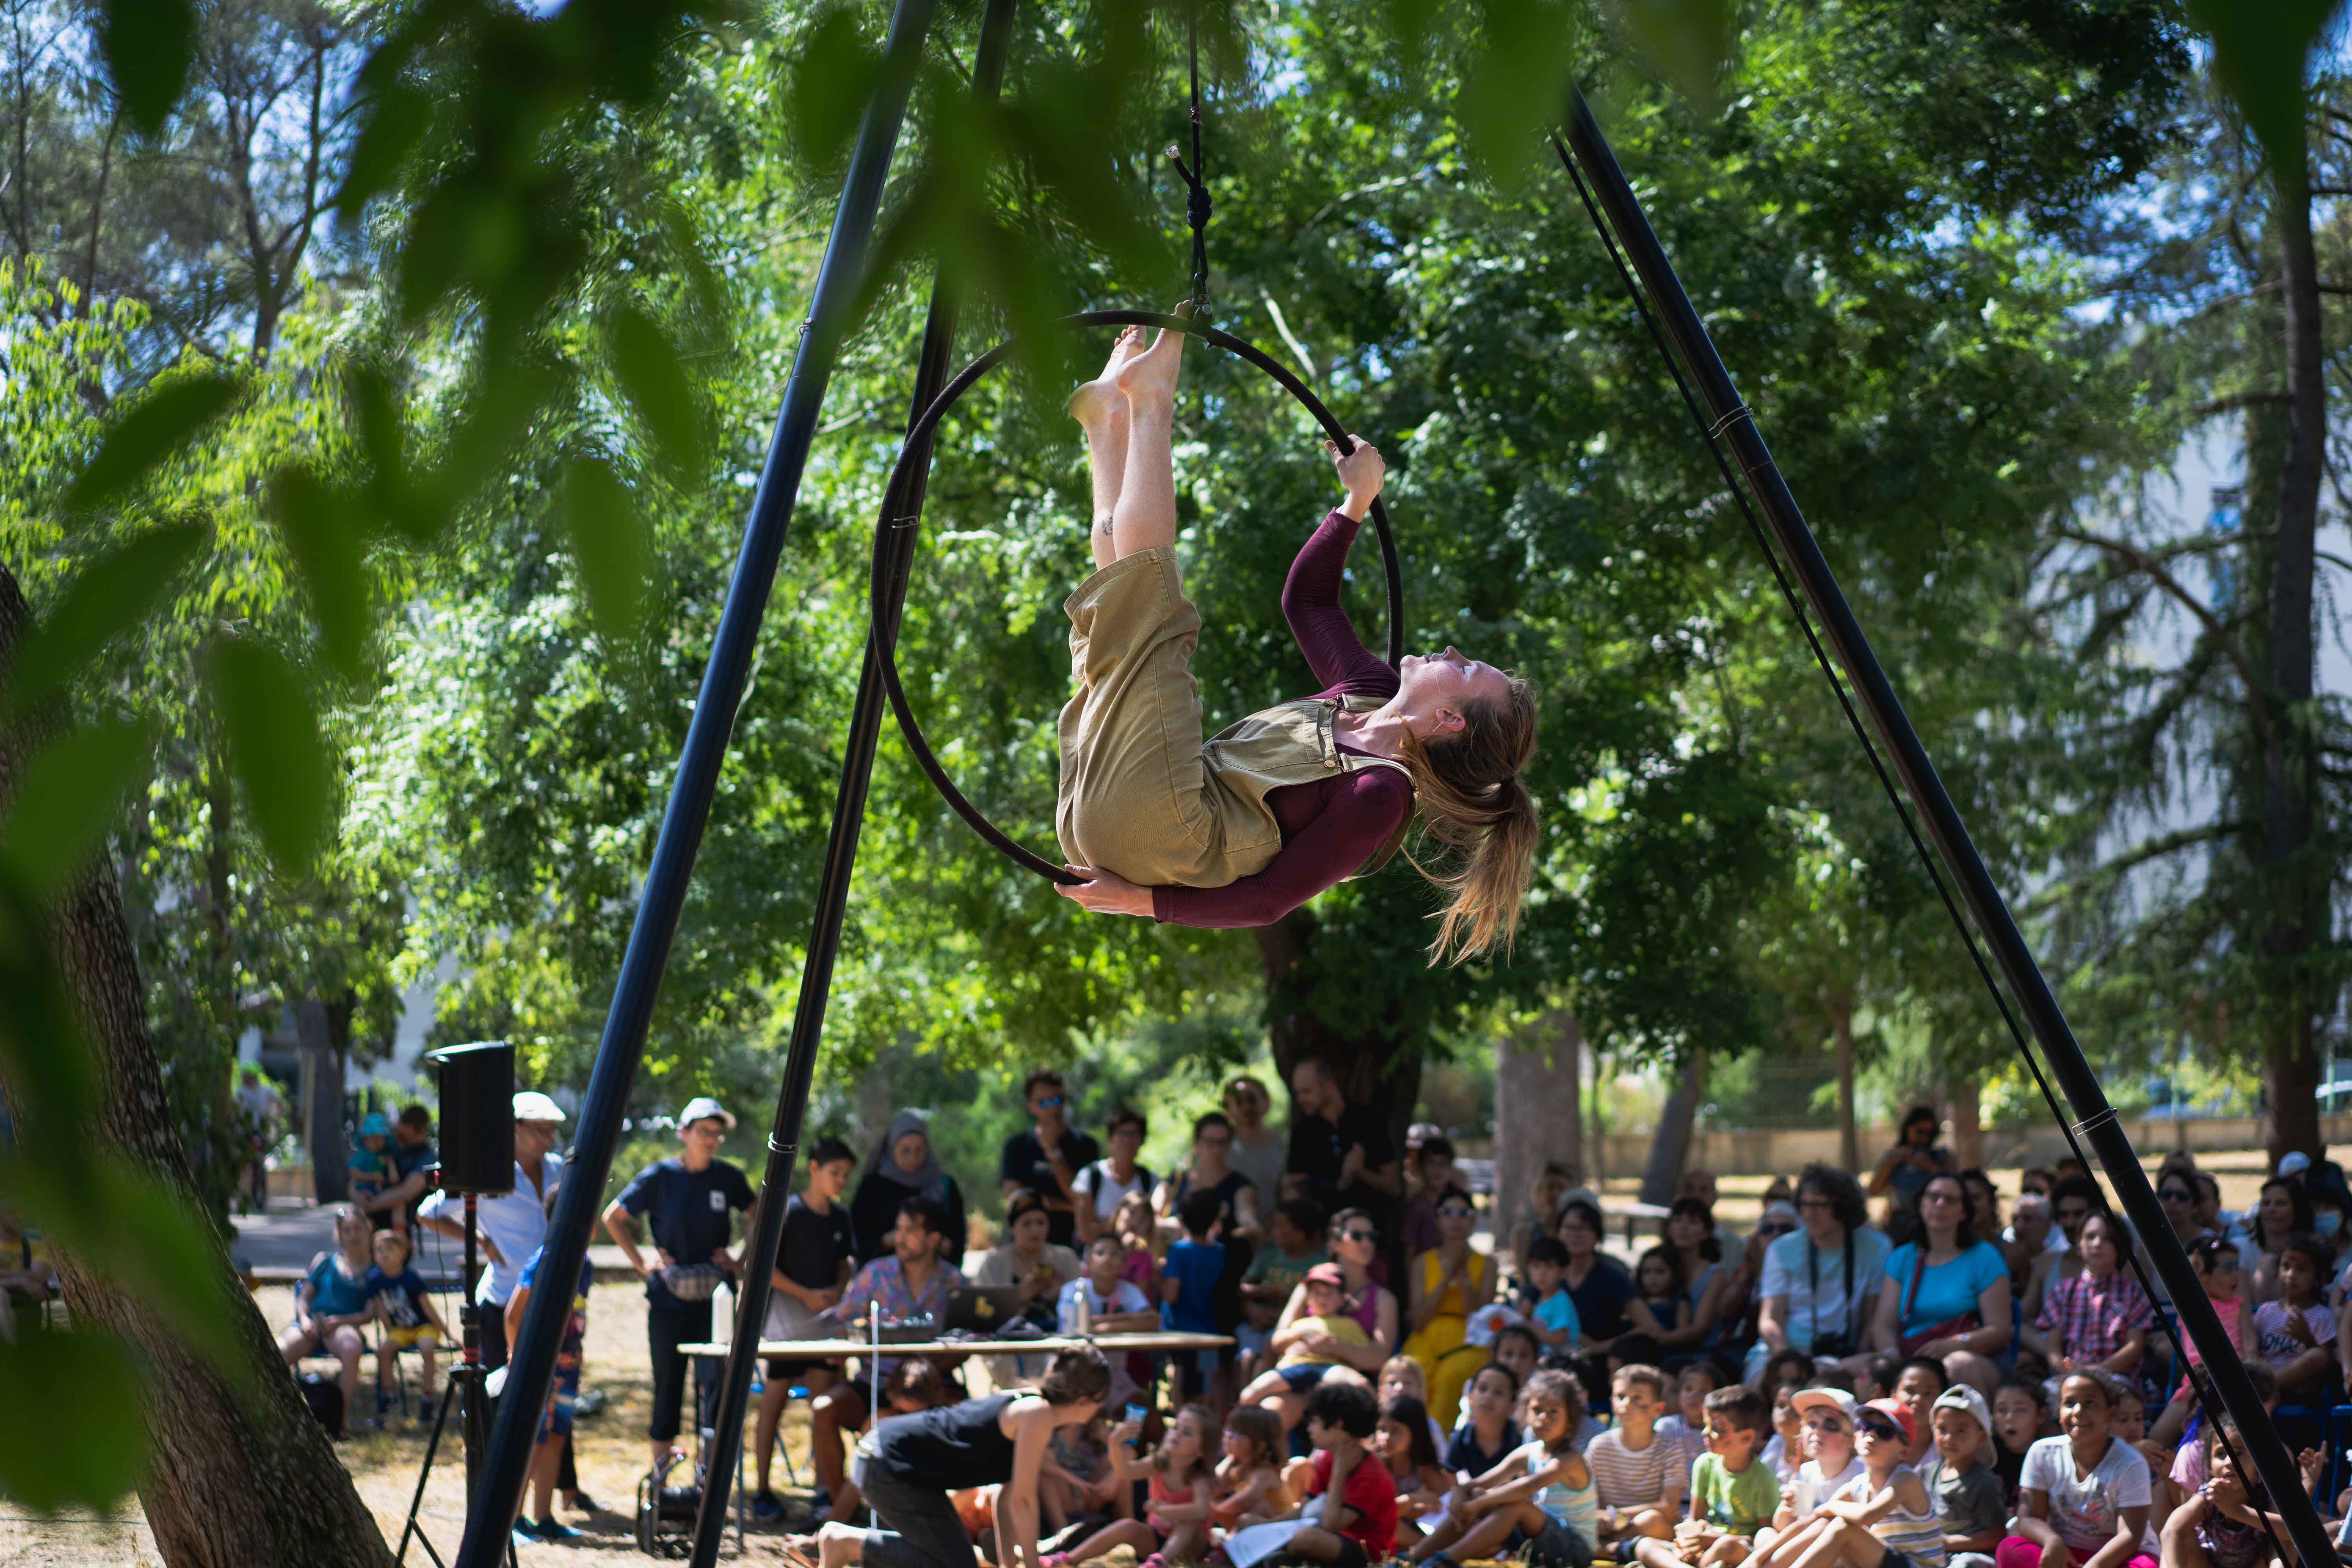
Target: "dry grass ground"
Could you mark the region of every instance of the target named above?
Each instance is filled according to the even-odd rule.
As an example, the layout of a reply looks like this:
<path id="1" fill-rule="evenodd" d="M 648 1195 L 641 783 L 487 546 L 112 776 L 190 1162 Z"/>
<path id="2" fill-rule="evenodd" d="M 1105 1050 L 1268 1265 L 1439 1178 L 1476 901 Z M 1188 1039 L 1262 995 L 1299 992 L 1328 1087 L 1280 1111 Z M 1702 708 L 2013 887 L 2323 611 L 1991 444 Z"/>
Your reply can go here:
<path id="1" fill-rule="evenodd" d="M 591 1516 L 562 1515 L 584 1535 L 571 1546 L 530 1545 L 519 1552 L 520 1563 L 551 1565 L 635 1556 L 633 1519 L 636 1485 L 648 1458 L 644 1431 L 650 1403 L 642 1292 L 625 1281 L 600 1285 L 592 1298 L 583 1385 L 604 1390 L 608 1402 L 598 1415 L 579 1424 L 574 1438 L 583 1485 L 605 1510 Z M 0 1566 L 79 1568 L 162 1564 L 133 1499 L 118 1520 L 36 1520 L 0 1499 Z M 354 1437 L 337 1449 L 390 1542 L 397 1540 L 425 1446 L 427 1427 L 395 1415 L 384 1429 Z M 463 1468 L 452 1425 L 420 1510 L 420 1520 L 444 1557 L 455 1550 L 463 1521 Z M 2219 1175 L 2229 1207 L 2243 1207 L 2254 1201 L 2265 1167 L 2260 1152 L 2201 1155 L 2200 1163 Z M 1746 1229 L 1756 1218 L 1768 1177 L 1724 1177 L 1718 1211 L 1725 1223 Z M 782 1528 L 754 1524 L 739 1560 L 731 1531 L 722 1555 L 729 1561 L 781 1562 Z M 786 1415 L 786 1448 L 807 1479 L 805 1407 L 796 1406 Z M 290 1291 L 265 1289 L 256 1300 L 274 1328 L 291 1319 Z M 1639 1182 L 1626 1177 L 1606 1183 L 1609 1196 L 1633 1197 Z M 2019 1173 L 2012 1169 L 1991 1173 L 2004 1195 L 2015 1193 Z M 1128 1568 L 1129 1554 L 1122 1550 L 1105 1568 Z M 428 1562 L 412 1542 L 408 1563 Z"/>

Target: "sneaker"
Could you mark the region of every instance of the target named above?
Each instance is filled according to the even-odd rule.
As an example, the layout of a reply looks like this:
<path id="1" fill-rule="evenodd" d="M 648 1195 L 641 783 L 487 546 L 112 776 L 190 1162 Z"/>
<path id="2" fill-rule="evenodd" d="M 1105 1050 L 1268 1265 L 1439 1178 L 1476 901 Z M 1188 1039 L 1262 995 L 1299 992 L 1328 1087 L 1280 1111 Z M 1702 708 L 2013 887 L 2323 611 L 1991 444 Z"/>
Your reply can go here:
<path id="1" fill-rule="evenodd" d="M 518 1544 L 536 1544 L 541 1538 L 539 1532 L 540 1527 L 526 1515 L 520 1515 L 510 1531 L 512 1541 Z"/>
<path id="2" fill-rule="evenodd" d="M 430 1423 L 435 1419 L 436 1412 L 436 1402 L 432 1396 L 421 1396 L 417 1405 L 417 1420 L 422 1423 Z"/>
<path id="3" fill-rule="evenodd" d="M 559 1521 L 551 1514 L 538 1521 L 534 1528 L 535 1536 L 541 1542 L 563 1543 L 582 1539 L 582 1532 Z"/>
<path id="4" fill-rule="evenodd" d="M 385 1391 L 380 1389 L 376 1392 L 374 1407 L 376 1415 L 380 1420 L 388 1413 L 392 1405 L 392 1396 Z"/>
<path id="5" fill-rule="evenodd" d="M 583 1490 L 572 1493 L 566 1506 L 573 1511 L 593 1515 L 605 1511 L 602 1505 Z"/>
<path id="6" fill-rule="evenodd" d="M 756 1494 L 751 1505 L 751 1514 L 753 1519 L 763 1521 L 771 1521 L 782 1518 L 786 1511 L 783 1502 L 771 1490 L 762 1489 Z"/>

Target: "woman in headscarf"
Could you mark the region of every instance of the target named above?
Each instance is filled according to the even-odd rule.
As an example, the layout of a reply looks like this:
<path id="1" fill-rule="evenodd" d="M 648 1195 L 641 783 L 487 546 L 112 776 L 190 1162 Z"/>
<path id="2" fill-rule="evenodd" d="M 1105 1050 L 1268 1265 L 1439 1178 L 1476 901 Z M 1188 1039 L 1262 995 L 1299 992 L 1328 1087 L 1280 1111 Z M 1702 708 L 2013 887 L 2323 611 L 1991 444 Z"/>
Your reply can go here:
<path id="1" fill-rule="evenodd" d="M 956 1184 L 940 1164 L 931 1146 L 924 1119 L 915 1111 L 899 1112 L 869 1157 L 850 1205 L 859 1267 L 891 1253 L 899 1206 L 908 1196 L 920 1195 L 939 1203 L 946 1209 L 954 1252 L 948 1261 L 960 1263 L 967 1230 L 964 1200 Z"/>

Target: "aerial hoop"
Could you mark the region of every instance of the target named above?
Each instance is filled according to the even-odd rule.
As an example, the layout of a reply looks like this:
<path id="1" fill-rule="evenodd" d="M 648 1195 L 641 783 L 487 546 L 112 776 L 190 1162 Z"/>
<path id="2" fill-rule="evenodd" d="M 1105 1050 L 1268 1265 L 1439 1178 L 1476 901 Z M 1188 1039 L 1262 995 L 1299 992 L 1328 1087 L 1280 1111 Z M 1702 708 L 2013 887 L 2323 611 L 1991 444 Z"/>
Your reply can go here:
<path id="1" fill-rule="evenodd" d="M 887 500 L 877 523 L 870 582 L 871 634 L 886 693 L 911 753 L 944 800 L 982 838 L 1025 870 L 1061 885 L 1077 885 L 1082 879 L 1019 844 L 1000 829 L 962 794 L 935 755 L 911 710 L 895 660 L 897 624 L 889 579 L 893 532 L 919 527 L 919 507 L 903 516 L 892 516 L 898 498 L 908 493 L 915 461 L 928 461 L 936 427 L 966 391 L 1010 355 L 1017 340 L 1007 339 L 959 372 L 909 429 L 884 493 Z M 1354 449 L 1351 438 L 1316 395 L 1287 368 L 1254 345 L 1203 321 L 1163 313 L 1121 310 L 1085 311 L 1061 319 L 1067 327 L 1121 326 L 1151 327 L 1192 336 L 1234 355 L 1273 378 L 1313 417 L 1343 454 Z M 1388 603 L 1388 664 L 1399 665 L 1403 648 L 1402 577 L 1393 533 L 1384 505 L 1375 498 L 1370 510 L 1383 559 Z"/>

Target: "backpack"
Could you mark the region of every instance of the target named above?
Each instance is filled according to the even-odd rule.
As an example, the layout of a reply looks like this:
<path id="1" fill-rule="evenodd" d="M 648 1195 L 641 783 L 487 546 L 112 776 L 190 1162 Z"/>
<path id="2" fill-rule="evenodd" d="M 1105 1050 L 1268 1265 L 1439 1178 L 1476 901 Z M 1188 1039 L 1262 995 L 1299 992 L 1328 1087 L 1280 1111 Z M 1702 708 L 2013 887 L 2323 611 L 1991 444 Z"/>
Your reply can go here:
<path id="1" fill-rule="evenodd" d="M 298 1388 L 305 1405 L 331 1439 L 344 1438 L 345 1402 L 338 1380 L 312 1372 L 301 1373 L 298 1379 Z"/>

